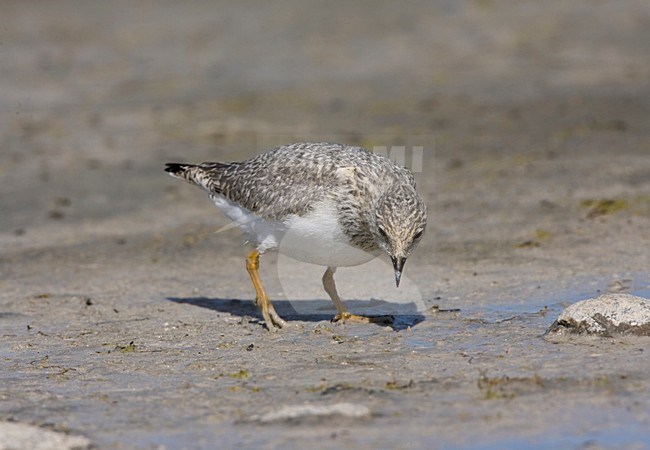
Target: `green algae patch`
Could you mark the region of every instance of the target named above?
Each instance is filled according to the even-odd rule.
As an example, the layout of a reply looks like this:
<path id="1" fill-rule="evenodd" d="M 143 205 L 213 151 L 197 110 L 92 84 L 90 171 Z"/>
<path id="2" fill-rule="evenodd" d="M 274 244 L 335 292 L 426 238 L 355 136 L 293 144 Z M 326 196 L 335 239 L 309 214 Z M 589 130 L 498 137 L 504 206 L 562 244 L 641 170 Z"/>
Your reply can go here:
<path id="1" fill-rule="evenodd" d="M 128 345 L 124 346 L 118 346 L 117 349 L 122 353 L 128 353 L 135 352 L 136 348 L 136 346 L 134 343 L 134 341 L 131 341 Z"/>
<path id="2" fill-rule="evenodd" d="M 610 215 L 629 208 L 629 201 L 622 199 L 585 199 L 580 202 L 580 207 L 588 209 L 587 218 L 595 218 L 601 216 Z"/>
<path id="3" fill-rule="evenodd" d="M 244 379 L 249 377 L 250 375 L 249 371 L 244 369 L 242 369 L 237 372 L 232 373 L 227 375 L 229 376 L 228 377 L 235 379 Z"/>
<path id="4" fill-rule="evenodd" d="M 536 229 L 533 235 L 533 238 L 524 241 L 514 245 L 515 248 L 536 248 L 541 246 L 543 242 L 549 240 L 552 236 L 552 232 L 542 229 Z"/>

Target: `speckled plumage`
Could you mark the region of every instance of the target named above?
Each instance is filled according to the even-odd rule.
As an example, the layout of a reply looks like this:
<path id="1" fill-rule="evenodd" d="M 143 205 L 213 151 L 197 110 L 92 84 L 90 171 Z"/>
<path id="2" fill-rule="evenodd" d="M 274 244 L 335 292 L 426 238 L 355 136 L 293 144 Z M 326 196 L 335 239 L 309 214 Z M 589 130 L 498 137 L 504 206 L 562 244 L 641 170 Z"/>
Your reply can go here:
<path id="1" fill-rule="evenodd" d="M 167 170 L 173 174 L 201 187 L 211 195 L 220 195 L 254 213 L 261 218 L 281 221 L 290 215 L 305 216 L 319 201 L 330 198 L 338 204 L 338 218 L 351 244 L 368 251 L 378 250 L 367 215 L 372 207 L 388 189 L 395 187 L 400 194 L 399 201 L 410 204 L 412 219 L 417 213 L 423 226 L 426 222 L 426 208 L 416 192 L 414 177 L 408 169 L 396 165 L 387 158 L 377 155 L 362 148 L 325 143 L 300 143 L 285 146 L 261 154 L 243 162 L 224 163 L 208 162 L 196 165 L 182 164 L 169 164 Z"/>
<path id="2" fill-rule="evenodd" d="M 209 162 L 195 165 L 171 163 L 165 169 L 173 176 L 184 179 L 208 192 L 214 203 L 238 225 L 255 245 L 259 253 L 278 248 L 284 253 L 299 260 L 329 267 L 333 272 L 336 267 L 363 264 L 383 251 L 389 254 L 394 264 L 397 285 L 406 258 L 419 242 L 426 226 L 426 207 L 416 190 L 415 178 L 408 169 L 395 165 L 391 160 L 361 148 L 327 143 L 298 143 L 277 148 L 242 162 L 225 163 Z M 332 294 L 336 295 L 332 277 L 331 286 L 324 285 L 339 309 L 337 302 Z"/>

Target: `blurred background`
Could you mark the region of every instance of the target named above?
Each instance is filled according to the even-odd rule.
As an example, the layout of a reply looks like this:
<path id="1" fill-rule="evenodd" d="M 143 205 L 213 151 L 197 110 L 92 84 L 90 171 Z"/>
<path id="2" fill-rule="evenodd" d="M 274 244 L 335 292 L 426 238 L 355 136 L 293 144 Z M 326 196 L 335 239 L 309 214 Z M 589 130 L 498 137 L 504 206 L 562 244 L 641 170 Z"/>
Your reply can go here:
<path id="1" fill-rule="evenodd" d="M 507 242 L 535 212 L 551 217 L 574 208 L 580 199 L 602 196 L 603 178 L 608 178 L 609 196 L 628 195 L 648 187 L 648 171 L 641 163 L 649 153 L 650 99 L 650 4 L 645 0 L 507 1 L 494 0 L 385 2 L 381 1 L 332 2 L 319 0 L 263 2 L 193 1 L 5 1 L 0 4 L 0 181 L 0 245 L 6 249 L 37 248 L 59 243 L 167 230 L 189 222 L 222 221 L 200 194 L 165 176 L 161 169 L 166 161 L 238 160 L 283 142 L 326 139 L 369 147 L 399 145 L 410 140 L 425 147 L 422 171 L 417 174 L 424 196 L 438 214 L 432 230 L 453 247 L 447 253 L 481 258 L 491 251 L 467 244 L 467 239 L 488 238 Z M 515 242 L 524 241 L 530 229 L 515 234 Z M 538 209 L 542 200 L 561 208 Z"/>

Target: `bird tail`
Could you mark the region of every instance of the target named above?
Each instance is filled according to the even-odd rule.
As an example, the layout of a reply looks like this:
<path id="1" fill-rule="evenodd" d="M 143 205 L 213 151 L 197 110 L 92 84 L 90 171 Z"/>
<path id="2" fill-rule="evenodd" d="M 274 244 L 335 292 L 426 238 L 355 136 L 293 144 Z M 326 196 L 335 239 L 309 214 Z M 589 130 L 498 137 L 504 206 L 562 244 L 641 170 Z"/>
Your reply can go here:
<path id="1" fill-rule="evenodd" d="M 204 189 L 210 192 L 215 192 L 220 193 L 219 174 L 221 170 L 230 166 L 229 164 L 219 163 L 186 164 L 184 163 L 166 163 L 165 171 L 169 173 L 172 177 L 183 179 Z"/>
<path id="2" fill-rule="evenodd" d="M 184 179 L 192 183 L 196 183 L 195 174 L 197 166 L 192 164 L 174 163 L 166 163 L 165 171 L 169 173 L 172 176 L 176 178 Z"/>
<path id="3" fill-rule="evenodd" d="M 190 164 L 174 163 L 166 163 L 165 171 L 169 173 L 172 176 L 176 177 L 183 178 L 188 168 L 194 166 Z"/>

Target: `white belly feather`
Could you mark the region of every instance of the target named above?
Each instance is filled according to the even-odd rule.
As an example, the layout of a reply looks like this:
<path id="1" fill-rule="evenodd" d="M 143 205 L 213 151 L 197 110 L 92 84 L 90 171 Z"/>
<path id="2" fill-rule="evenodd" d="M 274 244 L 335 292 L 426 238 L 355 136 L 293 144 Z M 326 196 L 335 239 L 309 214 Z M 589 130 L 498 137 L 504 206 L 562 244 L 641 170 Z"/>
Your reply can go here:
<path id="1" fill-rule="evenodd" d="M 290 216 L 286 222 L 287 230 L 280 244 L 280 252 L 295 259 L 305 262 L 327 266 L 335 267 L 360 265 L 371 260 L 376 256 L 350 245 L 337 219 L 336 206 L 331 202 L 322 202 L 314 207 L 313 211 L 303 217 L 297 216 Z"/>
<path id="2" fill-rule="evenodd" d="M 255 243 L 259 252 L 278 249 L 282 254 L 303 262 L 333 267 L 355 266 L 368 262 L 377 256 L 350 245 L 337 220 L 336 205 L 331 202 L 322 202 L 314 207 L 311 213 L 304 216 L 291 215 L 282 221 L 264 220 L 248 210 L 222 196 L 216 196 L 211 197 L 217 207 L 245 233 L 249 239 Z"/>

